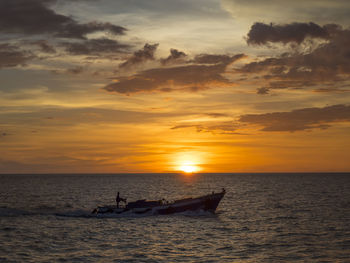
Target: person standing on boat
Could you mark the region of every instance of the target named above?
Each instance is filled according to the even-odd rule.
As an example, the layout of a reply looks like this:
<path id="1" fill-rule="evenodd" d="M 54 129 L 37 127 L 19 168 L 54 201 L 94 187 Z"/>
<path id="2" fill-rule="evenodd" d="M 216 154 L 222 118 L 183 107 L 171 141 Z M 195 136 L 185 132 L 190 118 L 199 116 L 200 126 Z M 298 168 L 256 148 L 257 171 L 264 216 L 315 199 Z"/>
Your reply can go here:
<path id="1" fill-rule="evenodd" d="M 120 197 L 120 195 L 118 191 L 117 193 L 116 199 L 117 207 L 118 209 L 119 207 L 119 203 L 122 202 L 126 203 L 126 199 Z"/>

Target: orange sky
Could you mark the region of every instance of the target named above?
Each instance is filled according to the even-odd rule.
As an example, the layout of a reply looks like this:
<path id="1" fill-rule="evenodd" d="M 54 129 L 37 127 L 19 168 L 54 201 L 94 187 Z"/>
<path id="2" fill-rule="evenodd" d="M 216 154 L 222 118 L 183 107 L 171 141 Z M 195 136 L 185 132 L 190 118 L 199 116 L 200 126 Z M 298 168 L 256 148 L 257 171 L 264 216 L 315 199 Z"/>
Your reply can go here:
<path id="1" fill-rule="evenodd" d="M 202 0 L 200 7 L 197 1 L 133 1 L 103 0 L 99 1 L 35 0 L 20 1 L 2 0 L 0 7 L 0 173 L 65 173 L 174 172 L 185 169 L 203 172 L 349 172 L 348 150 L 350 146 L 350 41 L 349 18 L 350 4 L 345 1 L 275 1 Z"/>

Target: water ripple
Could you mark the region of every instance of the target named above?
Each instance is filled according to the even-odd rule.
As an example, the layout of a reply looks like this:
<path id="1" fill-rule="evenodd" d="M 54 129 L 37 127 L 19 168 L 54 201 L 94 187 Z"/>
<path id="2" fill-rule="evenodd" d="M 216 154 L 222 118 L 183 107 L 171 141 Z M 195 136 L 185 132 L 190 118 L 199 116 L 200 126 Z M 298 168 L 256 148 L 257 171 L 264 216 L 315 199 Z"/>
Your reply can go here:
<path id="1" fill-rule="evenodd" d="M 294 262 L 348 262 L 350 247 L 350 210 L 350 176 L 333 174 L 307 175 L 200 175 L 192 179 L 184 179 L 177 175 L 110 175 L 0 176 L 0 262 Z M 112 203 L 117 190 L 127 195 L 129 201 L 142 198 L 155 199 L 167 198 L 172 200 L 185 196 L 194 196 L 220 189 L 226 187 L 227 193 L 215 215 L 208 213 L 185 213 L 167 216 L 142 215 L 96 216 L 90 213 L 93 208 L 100 204 Z"/>

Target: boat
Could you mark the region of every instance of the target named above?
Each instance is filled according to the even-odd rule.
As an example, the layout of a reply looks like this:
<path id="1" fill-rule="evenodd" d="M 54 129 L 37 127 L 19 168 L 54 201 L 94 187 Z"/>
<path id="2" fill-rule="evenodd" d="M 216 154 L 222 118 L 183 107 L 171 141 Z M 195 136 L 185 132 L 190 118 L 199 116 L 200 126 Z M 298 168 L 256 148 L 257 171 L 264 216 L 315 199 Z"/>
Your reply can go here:
<path id="1" fill-rule="evenodd" d="M 113 205 L 99 206 L 92 211 L 93 214 L 121 214 L 127 212 L 138 214 L 150 213 L 156 215 L 166 215 L 188 211 L 208 211 L 214 213 L 218 206 L 221 200 L 224 196 L 226 192 L 223 187 L 222 191 L 217 193 L 213 192 L 209 194 L 193 198 L 192 197 L 188 198 L 179 199 L 172 202 L 165 201 L 165 199 L 154 201 L 148 201 L 145 199 L 143 199 L 132 202 L 127 203 L 126 200 L 119 197 L 119 191 L 116 199 L 117 205 Z M 126 205 L 118 205 L 122 200 Z"/>

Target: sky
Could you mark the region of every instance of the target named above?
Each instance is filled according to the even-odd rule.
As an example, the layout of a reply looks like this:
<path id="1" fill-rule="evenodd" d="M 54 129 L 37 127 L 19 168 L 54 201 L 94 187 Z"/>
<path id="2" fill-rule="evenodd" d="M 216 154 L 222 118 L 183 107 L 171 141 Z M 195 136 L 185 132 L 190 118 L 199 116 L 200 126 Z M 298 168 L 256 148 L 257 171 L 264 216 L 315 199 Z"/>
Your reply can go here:
<path id="1" fill-rule="evenodd" d="M 233 172 L 350 172 L 349 152 L 350 144 L 350 2 L 346 0 L 248 0 L 22 0 L 0 0 L 0 173 L 143 173 L 184 171 L 193 172 Z"/>

